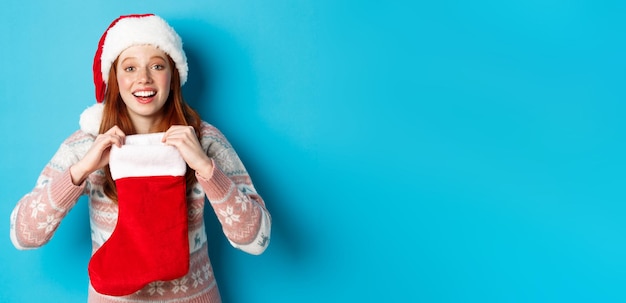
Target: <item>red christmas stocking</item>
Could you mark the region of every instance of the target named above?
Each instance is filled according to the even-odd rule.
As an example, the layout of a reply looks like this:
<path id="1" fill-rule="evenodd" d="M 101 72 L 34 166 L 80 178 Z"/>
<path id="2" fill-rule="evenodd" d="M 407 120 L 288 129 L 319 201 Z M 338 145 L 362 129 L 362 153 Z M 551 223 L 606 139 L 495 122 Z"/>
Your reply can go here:
<path id="1" fill-rule="evenodd" d="M 189 269 L 189 246 L 185 178 L 186 164 L 175 147 L 165 145 L 161 143 L 163 133 L 127 136 L 121 149 L 114 146 L 111 150 L 109 166 L 117 188 L 119 212 L 117 224 L 110 238 L 93 254 L 88 267 L 91 283 L 95 290 L 105 295 L 120 296 L 134 293 L 153 281 L 164 281 L 176 279 L 186 274 Z"/>

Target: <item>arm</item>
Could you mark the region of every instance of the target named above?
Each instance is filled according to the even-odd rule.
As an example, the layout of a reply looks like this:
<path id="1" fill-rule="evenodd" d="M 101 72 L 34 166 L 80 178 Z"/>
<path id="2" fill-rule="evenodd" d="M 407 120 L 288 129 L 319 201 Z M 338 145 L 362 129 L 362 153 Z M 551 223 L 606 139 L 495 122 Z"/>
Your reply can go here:
<path id="1" fill-rule="evenodd" d="M 271 228 L 271 218 L 263 200 L 256 191 L 246 170 L 232 147 L 222 133 L 213 126 L 203 123 L 201 131 L 201 143 L 197 141 L 193 129 L 189 127 L 172 127 L 163 138 L 165 143 L 177 146 L 183 157 L 192 169 L 196 170 L 196 177 L 206 194 L 211 206 L 214 210 L 226 236 L 232 245 L 248 253 L 257 255 L 263 253 L 269 244 Z"/>
<path id="2" fill-rule="evenodd" d="M 33 190 L 19 200 L 11 215 L 10 236 L 15 247 L 19 249 L 32 249 L 42 246 L 50 240 L 57 228 L 60 222 L 75 204 L 84 190 L 84 183 L 78 186 L 74 185 L 68 168 L 78 161 L 83 144 L 77 144 L 77 142 L 84 142 L 90 138 L 82 132 L 76 132 L 65 141 L 48 164 L 44 168 Z"/>
<path id="3" fill-rule="evenodd" d="M 196 177 L 206 193 L 207 197 L 217 216 L 228 239 L 233 246 L 249 253 L 257 255 L 263 253 L 269 243 L 271 228 L 271 218 L 263 200 L 254 188 L 246 171 L 231 172 L 230 176 L 220 168 L 225 166 L 224 160 L 240 161 L 232 149 L 217 155 L 214 159 L 213 172 L 210 178 L 206 178 L 196 173 Z"/>
<path id="4" fill-rule="evenodd" d="M 110 147 L 114 144 L 120 146 L 126 135 L 115 125 L 104 134 L 100 134 L 95 138 L 84 132 L 78 131 L 65 140 L 50 162 L 45 167 L 33 191 L 22 198 L 12 212 L 10 230 L 11 239 L 15 247 L 19 249 L 30 249 L 39 247 L 50 241 L 60 222 L 74 205 L 85 189 L 85 181 L 88 175 L 108 164 Z"/>

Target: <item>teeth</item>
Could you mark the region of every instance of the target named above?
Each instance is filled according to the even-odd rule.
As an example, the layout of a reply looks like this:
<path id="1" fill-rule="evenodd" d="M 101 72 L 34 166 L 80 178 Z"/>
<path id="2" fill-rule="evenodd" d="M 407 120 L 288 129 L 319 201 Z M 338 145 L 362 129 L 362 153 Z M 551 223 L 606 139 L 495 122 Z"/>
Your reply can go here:
<path id="1" fill-rule="evenodd" d="M 156 94 L 156 92 L 152 91 L 139 91 L 134 93 L 134 95 L 137 97 L 148 97 L 152 96 Z"/>

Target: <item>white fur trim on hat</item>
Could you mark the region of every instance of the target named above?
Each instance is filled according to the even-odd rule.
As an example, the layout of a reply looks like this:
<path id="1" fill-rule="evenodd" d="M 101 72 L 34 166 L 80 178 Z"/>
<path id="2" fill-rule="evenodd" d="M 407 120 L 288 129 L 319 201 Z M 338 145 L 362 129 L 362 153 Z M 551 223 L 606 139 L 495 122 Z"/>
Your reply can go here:
<path id="1" fill-rule="evenodd" d="M 176 147 L 167 145 L 161 142 L 164 132 L 159 133 L 143 134 L 125 136 L 123 147 L 112 146 L 110 155 L 109 164 L 112 178 L 115 180 L 127 177 L 162 176 L 184 176 L 186 171 L 186 164 Z"/>
<path id="2" fill-rule="evenodd" d="M 96 136 L 99 134 L 99 130 L 102 118 L 104 106 L 102 103 L 97 103 L 85 109 L 81 114 L 79 122 L 80 128 L 83 132 Z"/>
<path id="3" fill-rule="evenodd" d="M 112 27 L 107 31 L 105 40 L 103 46 L 101 58 L 101 69 L 103 81 L 107 84 L 109 72 L 112 64 L 123 51 L 132 46 L 149 44 L 157 47 L 169 55 L 175 63 L 179 73 L 181 86 L 186 82 L 188 73 L 187 59 L 182 46 L 182 41 L 180 37 L 170 25 L 162 18 L 154 15 L 144 17 L 122 18 Z"/>

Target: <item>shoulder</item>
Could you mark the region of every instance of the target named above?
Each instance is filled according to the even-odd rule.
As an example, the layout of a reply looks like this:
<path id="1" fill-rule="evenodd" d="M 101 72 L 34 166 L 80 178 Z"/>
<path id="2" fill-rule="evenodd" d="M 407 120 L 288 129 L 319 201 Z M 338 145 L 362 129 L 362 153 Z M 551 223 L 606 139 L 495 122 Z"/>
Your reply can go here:
<path id="1" fill-rule="evenodd" d="M 201 125 L 201 129 L 200 134 L 201 132 L 202 141 L 206 140 L 220 142 L 224 144 L 228 144 L 227 140 L 223 133 L 216 127 L 212 125 L 205 121 L 202 121 Z"/>
<path id="2" fill-rule="evenodd" d="M 222 132 L 216 127 L 210 124 L 202 120 L 200 133 L 201 135 L 201 143 L 205 151 L 213 150 L 217 150 L 230 149 L 231 145 L 230 144 Z"/>
<path id="3" fill-rule="evenodd" d="M 200 131 L 202 136 L 209 135 L 213 135 L 217 134 L 221 135 L 221 131 L 218 128 L 211 124 L 203 120 L 201 123 L 201 131 Z"/>
<path id="4" fill-rule="evenodd" d="M 50 161 L 51 166 L 60 170 L 64 170 L 83 157 L 92 145 L 94 141 L 94 137 L 92 135 L 88 134 L 81 130 L 78 130 L 67 137 L 62 143 Z"/>
<path id="5" fill-rule="evenodd" d="M 91 146 L 95 139 L 95 136 L 91 134 L 87 133 L 82 130 L 77 130 L 74 132 L 65 139 L 63 143 L 64 145 L 73 146 Z"/>

